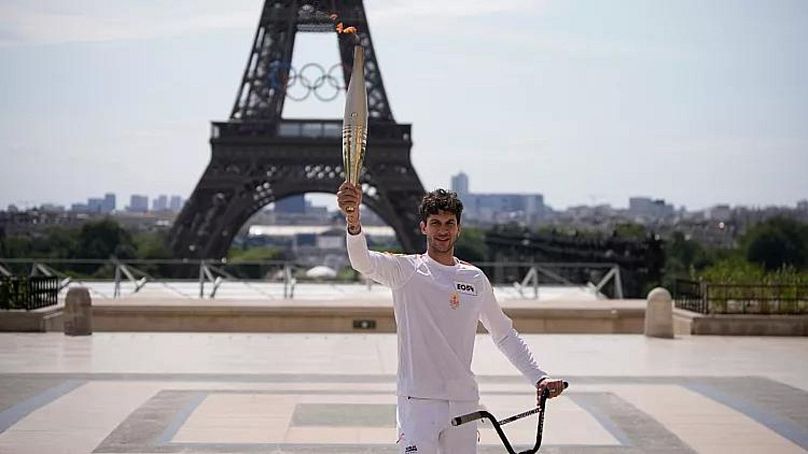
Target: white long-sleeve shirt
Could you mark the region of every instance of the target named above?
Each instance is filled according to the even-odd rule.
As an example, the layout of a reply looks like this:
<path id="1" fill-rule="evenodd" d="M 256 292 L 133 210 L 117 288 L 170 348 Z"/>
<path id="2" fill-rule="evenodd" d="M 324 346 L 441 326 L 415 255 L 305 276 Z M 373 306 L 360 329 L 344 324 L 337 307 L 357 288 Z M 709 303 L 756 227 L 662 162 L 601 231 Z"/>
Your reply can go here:
<path id="1" fill-rule="evenodd" d="M 511 319 L 506 316 L 494 297 L 492 286 L 483 272 L 477 267 L 458 261 L 452 266 L 440 264 L 426 254 L 410 255 L 387 254 L 369 251 L 364 233 L 355 235 L 347 234 L 347 248 L 352 267 L 366 276 L 392 289 L 398 341 L 397 395 L 404 396 L 449 400 L 476 400 L 480 397 L 471 365 L 478 320 L 482 322 L 497 346 L 517 369 L 534 385 L 545 375 L 533 358 L 527 345 L 513 328 Z"/>

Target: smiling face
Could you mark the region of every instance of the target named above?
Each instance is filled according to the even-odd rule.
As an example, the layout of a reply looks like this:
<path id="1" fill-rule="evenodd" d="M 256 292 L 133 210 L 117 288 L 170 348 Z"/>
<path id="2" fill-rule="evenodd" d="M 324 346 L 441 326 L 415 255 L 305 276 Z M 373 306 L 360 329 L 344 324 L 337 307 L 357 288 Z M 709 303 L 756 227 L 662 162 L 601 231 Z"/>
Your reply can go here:
<path id="1" fill-rule="evenodd" d="M 420 222 L 421 232 L 427 237 L 427 251 L 431 254 L 436 253 L 440 255 L 453 255 L 454 247 L 460 232 L 460 226 L 455 214 L 451 212 L 441 210 L 436 214 L 430 214 L 425 221 Z"/>

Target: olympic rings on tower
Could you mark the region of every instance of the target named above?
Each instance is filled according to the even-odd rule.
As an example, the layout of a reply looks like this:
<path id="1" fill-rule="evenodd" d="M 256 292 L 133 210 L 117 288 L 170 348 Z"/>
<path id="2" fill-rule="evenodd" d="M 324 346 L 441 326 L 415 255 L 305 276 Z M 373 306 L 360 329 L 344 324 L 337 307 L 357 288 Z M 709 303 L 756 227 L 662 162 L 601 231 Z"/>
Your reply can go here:
<path id="1" fill-rule="evenodd" d="M 306 99 L 313 93 L 316 98 L 325 102 L 334 100 L 345 88 L 338 79 L 339 73 L 335 75 L 334 70 L 342 68 L 342 64 L 338 63 L 333 65 L 326 71 L 322 65 L 315 63 L 308 63 L 297 70 L 288 63 L 275 60 L 269 64 L 269 70 L 266 79 L 270 88 L 283 91 L 288 98 L 294 101 L 302 101 Z"/>

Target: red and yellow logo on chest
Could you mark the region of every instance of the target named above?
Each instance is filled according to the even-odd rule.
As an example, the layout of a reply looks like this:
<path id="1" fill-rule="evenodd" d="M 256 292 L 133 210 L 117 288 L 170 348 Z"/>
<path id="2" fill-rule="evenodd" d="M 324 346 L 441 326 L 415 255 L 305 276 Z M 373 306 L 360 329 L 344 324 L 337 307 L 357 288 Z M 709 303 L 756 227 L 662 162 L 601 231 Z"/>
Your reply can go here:
<path id="1" fill-rule="evenodd" d="M 458 309 L 460 305 L 460 296 L 458 292 L 457 291 L 453 291 L 450 296 L 449 301 L 450 308 L 454 310 Z"/>

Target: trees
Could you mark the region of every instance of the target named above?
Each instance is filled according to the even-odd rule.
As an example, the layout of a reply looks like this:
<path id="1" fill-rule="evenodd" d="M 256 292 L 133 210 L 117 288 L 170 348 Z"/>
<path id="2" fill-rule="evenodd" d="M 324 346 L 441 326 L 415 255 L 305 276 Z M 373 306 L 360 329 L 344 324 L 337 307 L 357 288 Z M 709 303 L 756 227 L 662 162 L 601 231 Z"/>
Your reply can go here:
<path id="1" fill-rule="evenodd" d="M 81 258 L 106 259 L 113 256 L 121 259 L 136 258 L 136 248 L 130 233 L 122 228 L 117 222 L 108 218 L 100 221 L 90 222 L 83 225 L 80 230 L 78 236 L 78 245 L 77 256 Z"/>
<path id="2" fill-rule="evenodd" d="M 463 228 L 460 236 L 455 246 L 455 254 L 458 258 L 471 263 L 486 261 L 487 255 L 487 247 L 485 243 L 483 231 L 477 228 Z"/>
<path id="3" fill-rule="evenodd" d="M 23 235 L 6 236 L 0 239 L 0 256 L 8 258 L 82 259 L 95 259 L 106 260 L 113 256 L 122 259 L 138 258 L 138 252 L 130 233 L 125 230 L 113 219 L 107 218 L 102 220 L 88 222 L 80 228 L 69 228 L 55 226 L 39 231 L 33 231 Z M 109 266 L 86 263 L 72 263 L 74 264 L 50 265 L 59 271 L 76 273 L 87 276 L 111 273 Z M 22 268 L 15 271 L 22 272 Z"/>
<path id="4" fill-rule="evenodd" d="M 245 248 L 239 248 L 231 247 L 228 251 L 228 261 L 233 262 L 268 261 L 276 261 L 285 259 L 283 252 L 274 247 L 262 246 L 257 247 Z"/>
<path id="5" fill-rule="evenodd" d="M 641 239 L 645 238 L 649 233 L 643 225 L 631 222 L 624 222 L 616 225 L 613 232 L 613 235 L 618 237 L 636 239 Z"/>
<path id="6" fill-rule="evenodd" d="M 136 248 L 136 252 L 137 258 L 144 259 L 169 259 L 173 258 L 173 254 L 167 246 L 168 242 L 168 237 L 167 232 L 140 232 L 133 235 L 133 242 Z"/>
<path id="7" fill-rule="evenodd" d="M 138 256 L 137 249 L 130 233 L 125 230 L 115 221 L 109 218 L 104 220 L 88 222 L 79 229 L 73 229 L 55 226 L 40 232 L 33 232 L 25 235 L 5 236 L 0 243 L 0 251 L 4 257 L 15 258 L 82 258 L 107 259 L 113 256 L 120 258 L 133 258 Z"/>
<path id="8" fill-rule="evenodd" d="M 792 219 L 781 217 L 777 217 L 756 225 L 747 232 L 741 240 L 747 260 L 762 266 L 768 271 L 773 271 L 785 267 L 790 266 L 800 270 L 808 270 L 808 225 L 804 224 Z"/>
<path id="9" fill-rule="evenodd" d="M 681 232 L 675 231 L 669 240 L 665 242 L 666 268 L 665 274 L 671 276 L 692 276 L 696 271 L 701 270 L 710 265 L 715 260 L 711 253 L 707 250 L 698 242 L 688 238 Z"/>
<path id="10" fill-rule="evenodd" d="M 808 272 L 808 225 L 790 218 L 778 217 L 753 225 L 739 240 L 739 247 L 734 249 L 707 248 L 696 242 L 686 238 L 682 232 L 675 232 L 667 242 L 665 249 L 667 258 L 665 284 L 670 285 L 674 279 L 688 276 L 693 279 L 700 278 L 714 282 L 757 283 L 787 281 L 795 276 L 805 276 Z"/>
<path id="11" fill-rule="evenodd" d="M 664 243 L 665 271 L 662 281 L 664 285 L 671 285 L 676 278 L 688 277 L 694 279 L 709 275 L 713 277 L 726 276 L 730 269 L 749 276 L 748 282 L 753 282 L 760 274 L 743 264 L 749 262 L 768 274 L 788 269 L 793 274 L 808 275 L 808 224 L 789 218 L 778 217 L 753 225 L 739 240 L 737 249 L 711 248 L 689 238 L 683 232 L 673 232 Z M 166 245 L 167 231 L 129 233 L 112 218 L 88 222 L 78 229 L 55 226 L 18 235 L 8 235 L 0 231 L 0 257 L 14 258 L 87 259 L 106 260 L 113 256 L 122 259 L 171 259 L 173 255 Z M 474 263 L 491 261 L 485 241 L 485 231 L 472 227 L 464 227 L 457 243 L 455 253 L 459 258 Z M 272 248 L 243 248 L 234 245 L 227 255 L 230 262 L 281 260 L 286 258 L 280 250 Z M 627 223 L 617 226 L 611 239 L 640 239 L 648 234 L 642 226 Z M 178 267 L 174 265 L 150 265 L 142 265 L 144 271 L 158 275 L 172 274 Z M 495 231 L 521 237 L 530 234 L 525 228 L 516 224 L 498 226 Z M 98 272 L 98 266 L 65 264 L 56 268 L 77 271 L 89 275 Z M 540 235 L 557 239 L 560 234 L 546 226 Z M 598 238 L 594 232 L 576 232 L 575 239 Z"/>
<path id="12" fill-rule="evenodd" d="M 243 262 L 253 262 L 280 261 L 285 259 L 284 253 L 275 247 L 265 246 L 246 248 L 231 247 L 228 251 L 228 267 L 229 271 L 240 278 L 253 279 L 261 279 L 269 277 L 279 271 L 279 267 L 276 265 L 243 264 Z"/>

